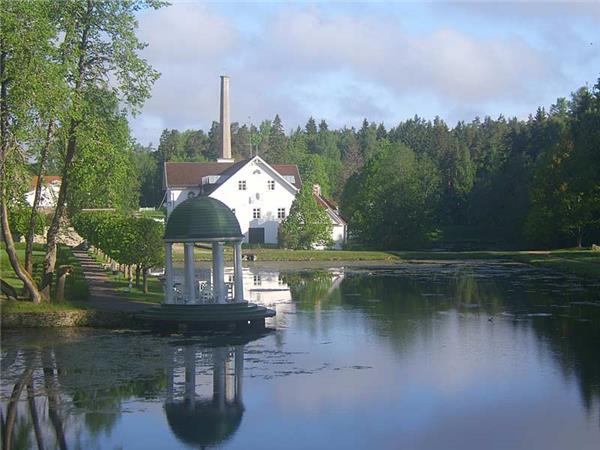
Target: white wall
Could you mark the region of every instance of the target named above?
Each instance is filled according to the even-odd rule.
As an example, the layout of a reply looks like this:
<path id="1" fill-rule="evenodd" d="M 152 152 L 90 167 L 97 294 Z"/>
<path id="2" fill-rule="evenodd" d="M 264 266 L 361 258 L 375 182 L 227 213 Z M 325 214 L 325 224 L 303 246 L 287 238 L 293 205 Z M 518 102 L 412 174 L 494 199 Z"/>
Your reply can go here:
<path id="1" fill-rule="evenodd" d="M 39 208 L 54 208 L 57 202 L 60 189 L 60 182 L 53 182 L 49 184 L 43 184 L 41 190 L 40 195 Z M 33 206 L 34 199 L 35 195 L 35 190 L 31 190 L 25 194 L 25 199 L 27 203 L 31 206 Z"/>
<path id="2" fill-rule="evenodd" d="M 209 196 L 221 201 L 233 209 L 240 224 L 241 230 L 245 237 L 244 242 L 248 242 L 248 227 L 263 227 L 265 231 L 265 243 L 278 244 L 278 231 L 279 223 L 283 220 L 277 218 L 277 208 L 285 208 L 287 216 L 295 196 L 295 190 L 280 181 L 277 177 L 273 177 L 260 161 L 253 160 L 238 171 Z M 261 208 L 261 219 L 253 219 L 253 208 Z M 239 190 L 237 183 L 242 180 L 246 180 L 246 190 Z M 268 180 L 275 180 L 275 190 L 268 190 Z"/>

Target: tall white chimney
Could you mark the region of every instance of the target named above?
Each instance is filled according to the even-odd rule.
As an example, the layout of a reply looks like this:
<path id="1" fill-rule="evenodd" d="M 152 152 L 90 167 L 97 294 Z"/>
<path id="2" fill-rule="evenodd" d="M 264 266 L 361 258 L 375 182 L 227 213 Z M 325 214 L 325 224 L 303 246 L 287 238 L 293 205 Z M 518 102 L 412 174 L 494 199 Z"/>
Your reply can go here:
<path id="1" fill-rule="evenodd" d="M 229 76 L 224 75 L 220 77 L 221 79 L 220 113 L 221 138 L 222 142 L 220 158 L 216 161 L 221 162 L 232 162 L 231 151 L 230 117 L 229 90 Z"/>

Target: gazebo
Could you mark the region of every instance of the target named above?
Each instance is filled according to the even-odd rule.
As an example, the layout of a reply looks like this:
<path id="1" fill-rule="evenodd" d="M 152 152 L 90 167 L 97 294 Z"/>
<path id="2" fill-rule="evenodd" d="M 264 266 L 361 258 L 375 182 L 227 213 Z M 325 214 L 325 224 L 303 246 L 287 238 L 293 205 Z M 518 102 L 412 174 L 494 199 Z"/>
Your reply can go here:
<path id="1" fill-rule="evenodd" d="M 243 235 L 234 213 L 223 203 L 218 200 L 204 196 L 197 196 L 184 201 L 173 210 L 166 224 L 164 239 L 165 251 L 165 300 L 159 307 L 143 312 L 140 317 L 164 324 L 217 326 L 227 325 L 264 327 L 264 319 L 275 315 L 275 311 L 248 302 L 244 299 L 242 263 L 242 245 Z M 197 243 L 209 243 L 212 247 L 212 277 L 205 281 L 197 280 L 194 256 L 194 249 Z M 174 281 L 173 246 L 176 242 L 184 245 L 184 278 L 183 289 L 178 289 Z M 233 244 L 234 274 L 233 283 L 226 283 L 224 279 L 224 247 L 228 244 Z"/>

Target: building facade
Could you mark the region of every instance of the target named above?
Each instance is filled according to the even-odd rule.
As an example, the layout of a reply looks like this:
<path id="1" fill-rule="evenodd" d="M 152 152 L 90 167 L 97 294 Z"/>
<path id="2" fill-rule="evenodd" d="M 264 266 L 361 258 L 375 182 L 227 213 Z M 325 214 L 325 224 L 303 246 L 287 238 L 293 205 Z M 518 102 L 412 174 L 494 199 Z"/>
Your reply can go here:
<path id="1" fill-rule="evenodd" d="M 288 216 L 292 204 L 301 186 L 301 179 L 296 165 L 270 165 L 257 155 L 255 157 L 237 162 L 189 163 L 167 162 L 164 166 L 164 174 L 165 204 L 168 215 L 179 204 L 192 196 L 206 195 L 221 201 L 231 208 L 239 222 L 245 243 L 258 244 L 277 244 L 279 227 L 282 221 Z M 332 239 L 336 248 L 340 248 L 344 244 L 346 236 L 346 224 L 340 216 L 334 205 L 321 197 L 319 188 L 315 186 L 312 191 L 317 203 L 327 211 L 333 226 Z"/>
<path id="2" fill-rule="evenodd" d="M 300 174 L 296 165 L 288 164 L 271 165 L 258 156 L 238 161 L 232 159 L 230 130 L 229 85 L 229 77 L 221 76 L 220 120 L 222 145 L 219 157 L 216 162 L 199 163 L 191 162 L 168 162 L 164 163 L 163 184 L 167 216 L 179 204 L 192 196 L 206 195 L 225 203 L 235 214 L 244 235 L 244 242 L 252 244 L 277 244 L 280 224 L 290 212 L 291 205 L 301 186 Z M 320 189 L 315 185 L 312 192 L 318 204 L 325 208 L 333 226 L 332 239 L 336 248 L 341 248 L 346 239 L 346 223 L 340 215 L 335 205 L 321 197 Z"/>

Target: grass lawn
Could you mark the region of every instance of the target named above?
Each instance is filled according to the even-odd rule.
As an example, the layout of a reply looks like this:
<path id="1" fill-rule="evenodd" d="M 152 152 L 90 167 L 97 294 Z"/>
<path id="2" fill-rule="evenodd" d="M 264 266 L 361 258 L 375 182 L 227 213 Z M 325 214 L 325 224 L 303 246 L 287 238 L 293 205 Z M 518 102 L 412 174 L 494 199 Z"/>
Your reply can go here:
<path id="1" fill-rule="evenodd" d="M 358 251 L 336 250 L 294 250 L 271 248 L 243 248 L 243 255 L 255 255 L 257 261 L 384 261 L 400 260 L 398 256 L 390 252 L 376 251 Z M 195 248 L 195 258 L 199 261 L 211 261 L 211 250 L 203 248 Z M 174 245 L 173 258 L 175 262 L 182 262 L 184 258 L 182 245 Z M 233 261 L 233 254 L 231 246 L 225 246 L 225 259 L 229 261 Z"/>
<path id="2" fill-rule="evenodd" d="M 113 274 L 112 271 L 107 269 L 106 273 L 110 280 L 113 287 L 123 298 L 137 301 L 141 301 L 153 303 L 159 303 L 163 301 L 164 295 L 162 283 L 155 277 L 148 276 L 148 293 L 144 294 L 142 284 L 143 280 L 140 273 L 140 288 L 135 288 L 135 274 L 133 279 L 132 288 L 129 290 L 129 280 L 120 272 Z M 89 250 L 88 254 L 91 258 L 96 260 L 100 264 L 106 264 L 102 257 Z"/>
<path id="3" fill-rule="evenodd" d="M 164 296 L 162 283 L 155 277 L 148 277 L 148 293 L 144 295 L 142 285 L 142 278 L 140 274 L 140 288 L 135 288 L 135 277 L 130 291 L 129 287 L 129 283 L 128 279 L 123 277 L 122 274 L 115 275 L 109 274 L 112 285 L 119 294 L 125 298 L 132 300 L 149 302 L 154 303 L 159 303 L 164 300 Z"/>
<path id="4" fill-rule="evenodd" d="M 2 300 L 1 307 L 4 312 L 29 312 L 38 311 L 42 312 L 79 309 L 85 308 L 85 302 L 89 295 L 89 290 L 79 263 L 72 253 L 70 247 L 59 245 L 56 266 L 69 265 L 73 267 L 73 272 L 67 277 L 65 287 L 65 300 L 60 303 L 44 303 L 36 305 L 28 301 L 12 301 Z M 12 269 L 3 245 L 0 245 L 0 277 L 19 292 L 22 288 L 22 283 L 17 277 Z M 43 244 L 34 244 L 33 259 L 34 279 L 39 282 L 41 278 L 43 268 L 44 248 Z M 15 243 L 20 262 L 24 262 L 25 243 Z"/>

